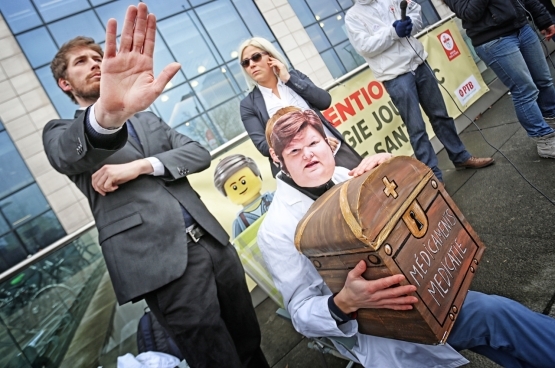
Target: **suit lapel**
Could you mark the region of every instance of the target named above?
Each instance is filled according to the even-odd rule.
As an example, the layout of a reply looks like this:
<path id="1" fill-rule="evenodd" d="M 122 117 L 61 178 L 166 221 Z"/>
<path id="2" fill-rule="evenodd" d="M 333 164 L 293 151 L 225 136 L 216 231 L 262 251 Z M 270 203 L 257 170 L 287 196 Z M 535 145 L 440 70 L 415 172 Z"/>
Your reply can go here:
<path id="1" fill-rule="evenodd" d="M 259 113 L 259 118 L 262 123 L 263 127 L 265 127 L 269 118 L 269 117 L 263 96 L 259 88 L 255 87 L 253 90 L 253 103 Z"/>

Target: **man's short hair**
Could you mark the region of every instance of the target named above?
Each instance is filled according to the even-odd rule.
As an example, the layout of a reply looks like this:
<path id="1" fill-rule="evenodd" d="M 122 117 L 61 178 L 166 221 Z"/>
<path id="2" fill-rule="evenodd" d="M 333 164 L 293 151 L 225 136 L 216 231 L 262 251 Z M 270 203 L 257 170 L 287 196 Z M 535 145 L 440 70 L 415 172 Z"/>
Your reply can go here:
<path id="1" fill-rule="evenodd" d="M 97 44 L 92 38 L 83 36 L 78 36 L 63 44 L 56 54 L 50 65 L 53 76 L 57 84 L 59 79 L 68 79 L 66 74 L 69 61 L 67 55 L 73 50 L 77 48 L 88 48 L 96 52 L 103 57 L 103 51 L 100 45 Z M 78 103 L 70 91 L 64 91 L 71 99 L 74 103 Z"/>

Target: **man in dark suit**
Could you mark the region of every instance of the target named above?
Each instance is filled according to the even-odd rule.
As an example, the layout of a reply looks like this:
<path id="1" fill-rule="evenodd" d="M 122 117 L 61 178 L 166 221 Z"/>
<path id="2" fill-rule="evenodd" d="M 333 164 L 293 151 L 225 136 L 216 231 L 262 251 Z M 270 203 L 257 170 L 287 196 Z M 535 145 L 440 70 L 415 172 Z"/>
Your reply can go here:
<path id="1" fill-rule="evenodd" d="M 107 24 L 105 55 L 91 38 L 78 37 L 62 46 L 52 63 L 53 74 L 62 90 L 84 109 L 74 120 L 52 120 L 44 129 L 43 140 L 48 159 L 55 169 L 68 176 L 88 198 L 99 233 L 99 240 L 119 304 L 144 298 L 155 316 L 174 338 L 191 367 L 268 367 L 260 346 L 260 331 L 237 253 L 228 241 L 228 235 L 206 208 L 187 180 L 187 175 L 209 168 L 211 156 L 200 144 L 173 130 L 152 113 L 142 112 L 157 98 L 181 66 L 176 63 L 169 64 L 156 79 L 153 74 L 153 56 L 156 21 L 143 2 L 127 10 L 119 50 L 116 54 L 116 20 L 110 19 Z"/>

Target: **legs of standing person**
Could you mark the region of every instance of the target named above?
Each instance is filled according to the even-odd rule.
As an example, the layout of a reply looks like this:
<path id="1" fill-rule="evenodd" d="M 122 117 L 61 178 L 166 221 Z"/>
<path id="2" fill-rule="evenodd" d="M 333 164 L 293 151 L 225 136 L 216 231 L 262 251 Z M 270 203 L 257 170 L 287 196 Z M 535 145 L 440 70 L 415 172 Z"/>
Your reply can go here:
<path id="1" fill-rule="evenodd" d="M 448 114 L 447 109 L 436 79 L 425 63 L 422 63 L 415 71 L 416 85 L 422 108 L 428 117 L 435 133 L 439 140 L 444 146 L 448 154 L 449 159 L 455 164 L 460 164 L 468 160 L 472 155 L 467 151 L 458 134 L 453 119 Z"/>
<path id="2" fill-rule="evenodd" d="M 214 241 L 212 246 L 207 248 L 214 263 L 214 270 L 219 300 L 221 305 L 221 315 L 233 340 L 243 367 L 254 368 L 270 368 L 260 347 L 260 329 L 245 278 L 245 273 L 236 250 L 231 244 L 223 247 Z"/>
<path id="3" fill-rule="evenodd" d="M 511 93 L 517 116 L 519 121 L 530 137 L 541 137 L 553 133 L 553 129 L 551 129 L 542 117 L 542 112 L 538 104 L 538 89 L 535 84 L 525 59 L 520 49 L 521 45 L 520 34 L 515 34 L 494 40 L 476 47 L 475 50 L 479 57 L 491 67 L 498 77 L 509 89 Z M 534 43 L 529 38 L 525 35 L 528 43 Z M 521 31 L 524 31 L 529 26 L 525 26 Z M 540 59 L 544 59 L 543 52 Z"/>
<path id="4" fill-rule="evenodd" d="M 537 101 L 537 103 L 544 118 L 555 118 L 555 89 L 549 68 L 543 51 L 541 47 L 540 42 L 535 32 L 528 26 L 524 26 L 519 34 L 520 44 L 520 51 L 530 72 L 532 79 L 539 91 Z"/>
<path id="5" fill-rule="evenodd" d="M 414 151 L 416 158 L 431 168 L 438 179 L 443 182 L 441 170 L 438 167 L 438 160 L 426 130 L 425 123 L 422 117 L 419 98 L 416 83 L 415 75 L 409 72 L 401 75 L 391 80 L 382 82 L 386 89 L 406 126 L 410 139 L 411 145 Z"/>
<path id="6" fill-rule="evenodd" d="M 188 263 L 184 275 L 161 288 L 146 295 L 145 299 L 150 309 L 174 339 L 191 367 L 195 368 L 210 367 L 263 367 L 268 366 L 260 349 L 260 330 L 245 281 L 244 273 L 235 250 L 231 245 L 223 247 L 206 234 L 198 243 L 188 242 Z"/>
<path id="7" fill-rule="evenodd" d="M 477 292 L 469 291 L 454 327 L 447 341 L 451 346 L 457 350 L 469 349 L 485 356 L 506 368 L 517 367 L 555 367 L 554 343 L 555 339 L 555 319 L 532 311 L 517 302 L 500 296 L 488 295 Z"/>

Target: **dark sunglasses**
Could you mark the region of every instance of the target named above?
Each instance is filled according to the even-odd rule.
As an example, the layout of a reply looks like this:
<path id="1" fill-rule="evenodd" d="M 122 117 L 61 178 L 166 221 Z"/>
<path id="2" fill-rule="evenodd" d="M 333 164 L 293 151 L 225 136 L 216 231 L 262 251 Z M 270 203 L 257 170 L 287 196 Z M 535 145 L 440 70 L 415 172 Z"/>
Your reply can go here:
<path id="1" fill-rule="evenodd" d="M 243 59 L 240 63 L 240 64 L 243 68 L 247 68 L 250 64 L 250 61 L 256 62 L 260 61 L 263 55 L 269 55 L 269 53 L 267 52 L 258 52 L 254 54 L 249 58 Z"/>

